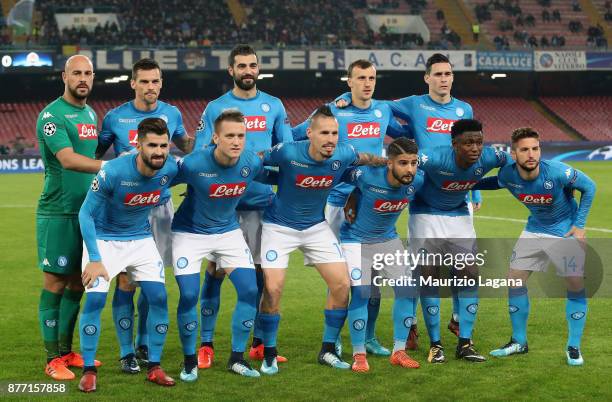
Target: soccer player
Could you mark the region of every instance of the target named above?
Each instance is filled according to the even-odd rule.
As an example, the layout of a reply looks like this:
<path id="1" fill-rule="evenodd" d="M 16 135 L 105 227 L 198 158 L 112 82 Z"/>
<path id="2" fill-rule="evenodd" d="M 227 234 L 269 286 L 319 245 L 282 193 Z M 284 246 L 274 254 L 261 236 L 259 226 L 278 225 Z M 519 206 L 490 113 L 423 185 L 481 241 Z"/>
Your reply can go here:
<path id="1" fill-rule="evenodd" d="M 454 80 L 454 74 L 448 57 L 438 53 L 429 57 L 426 63 L 424 79 L 428 86 L 428 93 L 423 95 L 414 95 L 394 101 L 385 102 L 391 107 L 393 115 L 404 120 L 408 123 L 409 137 L 414 138 L 420 150 L 440 146 L 452 146 L 450 137 L 452 125 L 459 119 L 473 119 L 472 105 L 451 96 L 451 91 Z M 457 292 L 453 290 L 453 314 L 448 325 L 450 331 L 459 337 L 458 306 Z M 482 204 L 480 192 L 476 191 L 472 193 L 472 202 L 467 204 L 470 214 L 479 210 Z M 411 329 L 408 344 L 409 349 L 416 350 L 418 343 L 416 320 Z M 338 100 L 339 107 L 351 101 L 350 94 L 343 94 Z"/>
<path id="2" fill-rule="evenodd" d="M 194 139 L 186 134 L 181 113 L 178 108 L 158 99 L 162 86 L 162 74 L 158 63 L 154 59 L 145 58 L 136 62 L 132 68 L 132 77 L 130 84 L 135 93 L 134 99 L 108 112 L 103 121 L 96 155 L 100 159 L 112 144 L 116 156 L 136 151 L 137 139 L 137 126 L 144 118 L 159 117 L 166 122 L 170 139 L 184 154 L 192 151 Z M 139 373 L 140 369 L 137 358 L 143 363 L 147 364 L 147 339 L 146 324 L 148 307 L 141 291 L 138 301 L 138 330 L 136 340 L 137 347 L 135 352 L 133 334 L 134 310 L 133 298 L 135 291 L 135 286 L 129 282 L 126 272 L 118 275 L 112 303 L 113 319 L 120 346 L 120 362 L 123 373 Z M 172 266 L 171 241 L 171 223 L 174 212 L 171 194 L 167 193 L 162 197 L 162 201 L 151 212 L 150 220 L 153 236 L 165 266 Z"/>
<path id="3" fill-rule="evenodd" d="M 385 134 L 395 138 L 408 134 L 394 118 L 390 107 L 387 103 L 372 99 L 376 83 L 376 70 L 372 63 L 366 60 L 360 59 L 351 63 L 347 70 L 348 79 L 347 83 L 351 90 L 351 104 L 343 109 L 338 108 L 333 101 L 328 105 L 337 119 L 339 126 L 338 143 L 350 143 L 356 151 L 370 153 L 374 155 L 382 155 Z M 340 183 L 332 189 L 327 201 L 325 212 L 326 219 L 335 235 L 339 238 L 340 228 L 344 220 L 343 208 L 354 186 L 346 183 Z M 388 356 L 392 353 L 379 343 L 375 335 L 375 326 L 380 307 L 380 297 L 372 297 L 368 306 L 368 318 L 366 332 L 366 347 L 368 352 L 377 355 Z M 294 140 L 300 140 L 306 139 L 306 132 L 310 122 L 307 120 L 292 129 Z M 341 351 L 340 343 L 337 344 L 337 352 Z"/>
<path id="4" fill-rule="evenodd" d="M 265 210 L 262 234 L 262 267 L 265 275 L 264 292 L 259 315 L 263 329 L 264 357 L 260 372 L 271 375 L 278 373 L 276 341 L 280 318 L 279 307 L 290 253 L 299 247 L 304 253 L 306 259 L 314 265 L 326 283 L 329 289 L 325 312 L 325 328 L 322 347 L 319 357 L 319 363 L 346 370 L 351 367 L 337 356 L 334 345 L 346 318 L 349 288 L 349 281 L 341 248 L 324 217 L 324 204 L 331 190 L 351 166 L 369 164 L 384 164 L 386 159 L 369 154 L 357 153 L 351 145 L 338 142 L 338 123 L 328 106 L 322 106 L 312 115 L 307 133 L 309 140 L 279 144 L 264 154 L 264 164 L 279 167 L 278 192 L 270 207 Z"/>
<path id="5" fill-rule="evenodd" d="M 476 236 L 467 205 L 465 196 L 484 175 L 491 170 L 509 163 L 510 156 L 505 153 L 483 145 L 484 138 L 481 124 L 478 120 L 465 119 L 456 121 L 451 129 L 452 147 L 442 146 L 419 150 L 420 168 L 426 172 L 425 183 L 409 207 L 410 216 L 409 223 L 410 244 L 413 254 L 424 248 L 428 253 L 474 253 Z M 457 289 L 459 305 L 459 338 L 455 357 L 473 362 L 481 362 L 486 359 L 476 351 L 471 340 L 473 327 L 478 307 L 477 287 L 464 286 Z M 428 359 L 429 363 L 441 363 L 445 361 L 444 351 L 440 340 L 439 288 L 434 285 L 421 287 L 420 296 L 424 319 L 431 342 Z M 455 275 L 473 277 L 478 273 L 474 265 L 459 272 L 455 271 Z M 424 266 L 422 275 L 427 278 L 436 274 L 432 271 L 440 267 Z"/>
<path id="6" fill-rule="evenodd" d="M 527 207 L 530 213 L 526 226 L 515 246 L 510 263 L 508 278 L 521 281 L 523 285 L 510 287 L 508 301 L 512 332 L 511 341 L 489 354 L 500 357 L 528 352 L 527 333 L 527 322 L 530 308 L 526 283 L 533 271 L 545 271 L 551 261 L 556 266 L 558 275 L 565 278 L 567 285 L 566 319 L 568 323 L 567 362 L 571 366 L 584 364 L 580 346 L 587 313 L 587 305 L 584 286 L 584 268 L 585 254 L 582 243 L 585 239 L 585 224 L 596 190 L 595 183 L 582 172 L 560 162 L 541 160 L 541 151 L 538 133 L 531 128 L 519 128 L 513 132 L 511 154 L 516 163 L 500 169 L 498 176 L 485 179 L 493 184 L 492 188 L 507 188 L 511 194 Z M 579 207 L 574 197 L 574 190 L 581 191 Z"/>
<path id="7" fill-rule="evenodd" d="M 80 341 L 84 362 L 83 374 L 78 388 L 84 392 L 96 391 L 97 373 L 94 362 L 101 330 L 101 313 L 104 307 L 111 280 L 125 268 L 132 281 L 140 286 L 149 306 L 147 317 L 149 356 L 147 380 L 165 386 L 174 386 L 174 380 L 166 375 L 159 365 L 168 327 L 167 297 L 164 282 L 164 266 L 152 236 L 148 218 L 150 211 L 162 200 L 162 194 L 178 172 L 176 162 L 172 159 L 168 161 L 169 141 L 168 128 L 162 118 L 146 118 L 138 124 L 137 154 L 115 159 L 106 164 L 93 181 L 79 213 L 79 222 L 86 250 L 83 256 L 83 266 L 82 279 L 88 295 L 80 318 Z"/>
<path id="8" fill-rule="evenodd" d="M 197 324 L 198 317 L 197 306 L 200 282 L 200 266 L 204 258 L 216 261 L 216 268 L 225 272 L 236 289 L 237 302 L 232 319 L 232 352 L 227 365 L 229 371 L 246 377 L 259 377 L 260 373 L 252 368 L 244 359 L 243 355 L 255 317 L 258 291 L 252 255 L 240 228 L 236 213 L 236 208 L 242 196 L 247 193 L 255 178 L 264 171 L 262 159 L 255 153 L 245 149 L 246 127 L 243 114 L 236 110 L 227 110 L 220 114 L 214 122 L 213 145 L 196 151 L 184 158 L 174 183 L 188 183 L 187 196 L 176 213 L 172 227 L 172 239 L 174 262 L 174 272 L 180 291 L 177 319 L 184 356 L 184 367 L 180 375 L 181 380 L 189 382 L 196 381 L 198 376 L 198 366 L 196 358 Z M 207 321 L 213 319 L 207 304 L 202 302 L 202 326 L 212 327 Z"/>
<path id="9" fill-rule="evenodd" d="M 351 299 L 348 309 L 348 319 L 353 349 L 353 358 L 352 371 L 369 372 L 369 365 L 366 358 L 367 339 L 365 330 L 368 319 L 368 300 L 371 288 L 381 286 L 380 282 L 372 279 L 374 275 L 372 269 L 378 255 L 404 255 L 404 247 L 395 229 L 397 219 L 424 182 L 424 175 L 422 171 L 417 171 L 418 159 L 416 143 L 404 137 L 394 140 L 388 147 L 388 161 L 386 167 L 371 167 L 355 168 L 345 180 L 357 187 L 356 216 L 352 222 L 344 222 L 339 233 L 351 281 Z M 419 364 L 408 356 L 405 351 L 409 329 L 415 314 L 413 300 L 417 295 L 417 287 L 401 283 L 411 277 L 410 267 L 398 262 L 383 266 L 382 273 L 377 279 L 384 278 L 398 282 L 393 285 L 395 296 L 393 310 L 394 346 L 390 360 L 392 364 L 407 368 L 418 368 Z M 382 268 L 374 266 L 378 271 Z"/>
<path id="10" fill-rule="evenodd" d="M 279 99 L 257 89 L 256 82 L 260 72 L 256 52 L 250 45 L 240 44 L 233 48 L 228 57 L 228 72 L 234 82 L 233 89 L 208 104 L 202 115 L 196 134 L 195 150 L 210 144 L 215 120 L 225 109 L 237 109 L 245 116 L 246 132 L 246 141 L 245 150 L 260 152 L 267 150 L 278 143 L 288 142 L 293 140 L 285 108 Z M 270 203 L 274 195 L 271 185 L 255 182 L 247 188 L 237 207 L 240 226 L 252 253 L 255 265 L 260 299 L 263 288 L 263 275 L 261 271 L 261 222 L 264 210 Z M 205 321 L 202 315 L 201 344 L 198 353 L 198 368 L 209 368 L 214 359 L 213 334 L 219 308 L 220 292 L 223 276 L 223 270 L 215 271 L 214 262 L 210 262 L 206 274 L 201 296 L 202 310 L 211 314 Z M 259 320 L 255 320 L 253 342 L 248 356 L 254 360 L 263 360 L 263 351 L 262 334 Z M 285 362 L 286 358 L 279 356 L 279 362 Z"/>
<path id="11" fill-rule="evenodd" d="M 80 355 L 72 351 L 73 334 L 84 289 L 80 277 L 80 268 L 82 252 L 82 242 L 77 215 L 95 173 L 99 170 L 104 162 L 93 159 L 97 143 L 97 117 L 94 110 L 85 103 L 92 90 L 94 73 L 91 61 L 86 56 L 79 55 L 68 58 L 61 76 L 65 86 L 63 95 L 45 107 L 38 116 L 36 132 L 45 170 L 44 188 L 38 204 L 36 222 L 38 257 L 38 265 L 44 274 L 44 283 L 39 306 L 39 321 L 47 356 L 46 374 L 56 380 L 69 380 L 76 377 L 67 367 L 83 367 L 83 361 Z"/>

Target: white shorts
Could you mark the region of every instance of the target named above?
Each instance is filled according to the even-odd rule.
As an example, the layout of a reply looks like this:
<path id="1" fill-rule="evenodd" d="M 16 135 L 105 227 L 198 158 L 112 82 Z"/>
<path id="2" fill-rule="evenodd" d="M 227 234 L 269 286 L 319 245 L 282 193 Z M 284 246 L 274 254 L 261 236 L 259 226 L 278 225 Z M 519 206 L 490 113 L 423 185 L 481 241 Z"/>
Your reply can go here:
<path id="1" fill-rule="evenodd" d="M 394 239 L 381 243 L 371 244 L 349 243 L 342 243 L 342 248 L 346 259 L 348 272 L 351 282 L 351 286 L 368 286 L 376 283 L 372 283 L 372 278 L 376 276 L 380 276 L 386 279 L 401 280 L 407 280 L 412 277 L 412 270 L 409 265 L 397 264 L 394 262 L 390 264 L 384 264 L 380 257 L 389 254 L 393 255 L 397 252 L 404 253 L 404 247 L 400 239 Z"/>
<path id="2" fill-rule="evenodd" d="M 578 240 L 574 238 L 564 238 L 541 233 L 536 233 L 523 231 L 520 236 L 513 250 L 510 265 L 510 269 L 532 271 L 545 272 L 551 262 L 555 265 L 558 275 L 562 277 L 582 277 L 584 273 L 585 253 Z"/>
<path id="3" fill-rule="evenodd" d="M 325 213 L 325 218 L 336 237 L 339 238 L 340 229 L 345 220 L 344 209 L 343 207 L 334 206 L 330 204 L 326 204 Z"/>
<path id="4" fill-rule="evenodd" d="M 288 268 L 289 256 L 292 251 L 299 249 L 304 253 L 305 260 L 313 264 L 322 263 L 326 263 L 345 262 L 342 250 L 336 237 L 331 230 L 327 222 L 324 221 L 302 231 L 279 225 L 270 223 L 263 223 L 262 234 L 262 268 Z"/>
<path id="5" fill-rule="evenodd" d="M 256 264 L 261 264 L 261 241 L 263 210 L 250 210 L 248 211 L 237 211 L 240 227 L 243 233 L 246 242 L 253 256 L 253 262 Z"/>
<path id="6" fill-rule="evenodd" d="M 253 261 L 249 248 L 240 229 L 237 229 L 226 233 L 209 235 L 180 232 L 173 232 L 172 237 L 173 255 L 175 259 L 173 263 L 174 272 L 174 276 L 200 273 L 201 264 L 203 259 L 212 260 L 216 261 L 217 265 L 217 269 L 224 268 L 254 268 Z"/>
<path id="7" fill-rule="evenodd" d="M 170 199 L 164 204 L 158 205 L 151 210 L 149 217 L 149 221 L 154 239 L 159 252 L 166 267 L 172 266 L 172 250 L 171 227 L 172 221 L 174 214 L 174 209 L 172 199 Z"/>
<path id="8" fill-rule="evenodd" d="M 415 254 L 418 250 L 424 248 L 431 253 L 437 252 L 444 253 L 448 252 L 453 253 L 460 253 L 475 252 L 476 244 L 476 235 L 471 215 L 453 216 L 426 214 L 412 214 L 409 218 L 410 249 Z"/>
<path id="9" fill-rule="evenodd" d="M 106 240 L 97 240 L 97 245 L 102 262 L 105 267 L 109 277 L 109 282 L 101 277 L 96 280 L 92 288 L 86 288 L 86 292 L 108 292 L 110 281 L 121 272 L 127 272 L 130 281 L 135 282 L 142 281 L 165 282 L 164 267 L 163 263 L 152 237 L 142 239 L 124 241 Z M 83 270 L 89 261 L 89 257 L 85 243 L 83 247 L 82 268 Z"/>

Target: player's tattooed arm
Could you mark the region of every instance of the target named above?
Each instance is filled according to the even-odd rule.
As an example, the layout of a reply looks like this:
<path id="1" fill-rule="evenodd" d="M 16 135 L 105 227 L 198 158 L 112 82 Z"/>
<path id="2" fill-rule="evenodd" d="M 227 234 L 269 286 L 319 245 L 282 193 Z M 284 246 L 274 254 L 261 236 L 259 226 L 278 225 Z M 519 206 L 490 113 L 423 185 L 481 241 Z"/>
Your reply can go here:
<path id="1" fill-rule="evenodd" d="M 111 144 L 110 143 L 106 144 L 106 143 L 99 142 L 96 149 L 95 154 L 95 158 L 99 160 L 99 159 L 103 159 L 102 158 L 110 147 Z"/>
<path id="2" fill-rule="evenodd" d="M 387 162 L 387 158 L 381 157 L 368 153 L 358 153 L 358 158 L 354 165 L 363 166 L 365 165 L 370 166 L 384 166 Z"/>
<path id="3" fill-rule="evenodd" d="M 186 134 L 182 136 L 173 136 L 172 140 L 177 147 L 183 152 L 186 154 L 191 153 L 194 147 L 195 142 L 194 138 Z"/>
<path id="4" fill-rule="evenodd" d="M 357 199 L 356 192 L 359 190 L 354 189 L 349 196 L 347 200 L 343 209 L 344 211 L 346 221 L 350 224 L 354 224 L 353 223 L 356 217 L 357 211 Z"/>

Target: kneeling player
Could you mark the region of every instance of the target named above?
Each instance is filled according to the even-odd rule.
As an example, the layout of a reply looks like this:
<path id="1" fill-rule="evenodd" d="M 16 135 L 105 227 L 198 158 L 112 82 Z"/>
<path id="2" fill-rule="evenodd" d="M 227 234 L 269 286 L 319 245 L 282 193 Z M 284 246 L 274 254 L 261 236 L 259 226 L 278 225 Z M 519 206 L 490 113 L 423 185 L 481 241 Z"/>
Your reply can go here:
<path id="1" fill-rule="evenodd" d="M 565 278 L 567 287 L 566 317 L 569 331 L 566 355 L 568 365 L 583 365 L 583 358 L 580 351 L 580 343 L 586 319 L 587 307 L 584 285 L 584 268 L 585 254 L 583 246 L 586 220 L 596 191 L 595 183 L 583 173 L 561 162 L 540 160 L 541 154 L 539 134 L 531 128 L 519 128 L 512 133 L 512 156 L 516 163 L 500 169 L 498 177 L 486 178 L 482 188 L 506 188 L 531 211 L 527 224 L 514 248 L 508 275 L 510 279 L 520 280 L 523 285 L 509 288 L 509 310 L 512 327 L 512 336 L 510 342 L 498 349 L 491 351 L 491 355 L 499 357 L 528 352 L 526 331 L 529 312 L 529 302 L 526 283 L 532 271 L 545 271 L 551 261 L 556 266 L 558 275 Z M 575 189 L 582 193 L 579 208 L 573 194 Z M 486 182 L 493 184 L 487 187 Z"/>
<path id="2" fill-rule="evenodd" d="M 160 366 L 161 355 L 168 327 L 167 297 L 164 282 L 164 266 L 151 234 L 148 218 L 150 211 L 160 202 L 161 194 L 177 173 L 177 164 L 172 160 L 167 162 L 169 143 L 166 123 L 161 118 L 146 118 L 138 125 L 138 154 L 116 159 L 107 163 L 94 180 L 79 214 L 80 226 L 87 252 L 83 256 L 83 282 L 87 289 L 87 297 L 80 321 L 80 336 L 84 365 L 84 373 L 79 385 L 80 391 L 91 392 L 96 390 L 96 371 L 94 361 L 100 334 L 100 316 L 106 300 L 110 280 L 126 268 L 132 280 L 138 283 L 149 304 L 147 323 L 149 338 L 149 363 L 148 380 L 160 385 L 171 386 L 175 384 L 174 380 L 166 375 Z"/>
<path id="3" fill-rule="evenodd" d="M 373 167 L 355 168 L 345 180 L 356 187 L 356 216 L 352 223 L 345 222 L 341 227 L 340 236 L 351 281 L 351 300 L 348 310 L 348 318 L 352 344 L 354 361 L 352 367 L 353 371 L 365 372 L 370 369 L 366 357 L 366 332 L 368 316 L 368 302 L 371 286 L 382 286 L 376 280 L 372 281 L 373 274 L 372 269 L 380 269 L 373 263 L 380 262 L 379 256 L 403 254 L 405 249 L 395 229 L 398 217 L 424 182 L 424 173 L 417 170 L 418 160 L 416 143 L 406 138 L 398 138 L 389 145 L 388 152 L 389 160 L 386 167 Z M 382 277 L 396 281 L 393 287 L 395 297 L 393 309 L 394 335 L 393 352 L 390 359 L 391 364 L 407 368 L 419 368 L 419 363 L 409 357 L 405 352 L 407 336 L 415 315 L 414 302 L 417 286 L 408 286 L 407 282 L 412 277 L 410 267 L 396 262 L 391 265 L 385 265 Z"/>
<path id="4" fill-rule="evenodd" d="M 216 269 L 223 269 L 236 289 L 238 299 L 232 319 L 232 351 L 227 367 L 231 372 L 248 377 L 259 377 L 259 372 L 255 370 L 244 360 L 243 355 L 256 314 L 257 292 L 257 282 L 252 256 L 239 225 L 236 213 L 236 207 L 249 186 L 258 175 L 264 171 L 261 158 L 253 151 L 244 151 L 246 132 L 243 114 L 236 110 L 229 110 L 220 114 L 215 121 L 213 139 L 215 145 L 194 152 L 184 158 L 174 184 L 188 183 L 187 195 L 174 217 L 172 228 L 172 238 L 175 276 L 179 286 L 180 296 L 177 314 L 177 319 L 184 356 L 184 368 L 180 375 L 181 380 L 189 382 L 197 380 L 198 374 L 196 350 L 198 312 L 196 308 L 199 292 L 201 263 L 204 258 L 216 261 Z M 202 327 L 214 328 L 219 306 L 211 307 L 204 297 L 201 304 L 202 312 Z M 210 357 L 205 369 L 211 366 L 214 356 L 213 342 L 204 342 L 205 354 Z M 207 280 L 216 273 L 207 271 Z"/>

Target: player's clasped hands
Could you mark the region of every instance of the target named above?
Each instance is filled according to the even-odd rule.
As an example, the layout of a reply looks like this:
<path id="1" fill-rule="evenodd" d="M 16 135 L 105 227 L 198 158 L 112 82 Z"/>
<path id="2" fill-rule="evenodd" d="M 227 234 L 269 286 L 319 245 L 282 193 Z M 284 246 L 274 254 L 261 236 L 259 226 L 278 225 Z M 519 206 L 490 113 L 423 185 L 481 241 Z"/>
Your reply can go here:
<path id="1" fill-rule="evenodd" d="M 89 262 L 86 266 L 82 273 L 82 282 L 85 287 L 91 288 L 97 279 L 101 276 L 107 281 L 109 281 L 109 276 L 107 271 L 102 262 Z"/>

